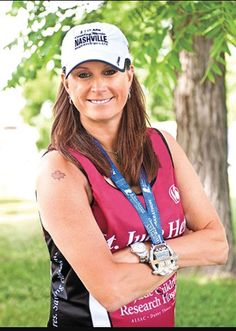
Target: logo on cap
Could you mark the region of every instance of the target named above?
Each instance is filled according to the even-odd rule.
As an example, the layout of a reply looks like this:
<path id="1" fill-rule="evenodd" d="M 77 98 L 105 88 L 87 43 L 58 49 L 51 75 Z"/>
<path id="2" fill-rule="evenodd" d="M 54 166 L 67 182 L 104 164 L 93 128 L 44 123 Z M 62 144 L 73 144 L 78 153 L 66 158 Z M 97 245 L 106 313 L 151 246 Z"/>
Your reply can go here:
<path id="1" fill-rule="evenodd" d="M 107 35 L 103 32 L 101 32 L 101 29 L 88 29 L 86 30 L 82 30 L 79 35 L 75 36 L 75 50 L 81 47 L 88 45 L 98 45 L 96 44 L 104 45 L 108 45 Z"/>

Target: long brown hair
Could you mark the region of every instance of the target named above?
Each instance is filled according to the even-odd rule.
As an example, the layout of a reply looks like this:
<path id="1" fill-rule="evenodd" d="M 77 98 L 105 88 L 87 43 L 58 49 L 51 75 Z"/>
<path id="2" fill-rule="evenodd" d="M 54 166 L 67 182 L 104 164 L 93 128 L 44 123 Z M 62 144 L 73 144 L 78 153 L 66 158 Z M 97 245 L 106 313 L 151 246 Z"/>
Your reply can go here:
<path id="1" fill-rule="evenodd" d="M 141 167 L 142 165 L 150 182 L 155 177 L 159 166 L 159 162 L 153 149 L 151 141 L 147 133 L 147 124 L 150 124 L 145 108 L 145 98 L 141 87 L 136 76 L 134 75 L 131 87 L 131 95 L 124 108 L 118 131 L 118 136 L 116 149 L 118 152 L 122 173 L 130 185 L 138 185 Z M 53 109 L 54 115 L 54 120 L 51 132 L 51 143 L 48 150 L 56 149 L 67 159 L 71 161 L 84 172 L 83 169 L 76 159 L 69 153 L 69 148 L 77 150 L 82 154 L 89 158 L 99 171 L 105 176 L 110 177 L 110 166 L 107 160 L 94 142 L 93 138 L 85 129 L 82 125 L 80 119 L 80 114 L 73 104 L 70 104 L 67 93 L 62 82 L 61 82 L 55 104 Z"/>

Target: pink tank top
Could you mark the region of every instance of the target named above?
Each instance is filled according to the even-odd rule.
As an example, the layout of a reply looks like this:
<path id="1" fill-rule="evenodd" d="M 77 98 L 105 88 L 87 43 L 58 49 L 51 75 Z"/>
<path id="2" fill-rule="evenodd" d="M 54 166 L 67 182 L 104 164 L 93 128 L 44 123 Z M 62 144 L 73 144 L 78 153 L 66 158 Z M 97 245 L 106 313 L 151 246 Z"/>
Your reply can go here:
<path id="1" fill-rule="evenodd" d="M 78 152 L 74 151 L 71 154 L 80 162 L 86 173 L 91 186 L 93 197 L 92 210 L 96 220 L 104 236 L 111 251 L 114 252 L 127 246 L 134 242 L 150 240 L 149 236 L 139 216 L 134 208 L 121 191 L 110 184 L 104 178 L 98 171 L 90 160 Z M 106 312 L 97 301 L 95 304 L 98 316 L 94 314 L 95 318 L 101 321 L 103 319 L 102 326 L 107 323 L 114 327 L 161 327 L 174 326 L 174 319 L 176 292 L 176 273 L 172 277 L 152 292 L 122 307 L 116 311 L 111 313 Z M 148 132 L 153 145 L 154 150 L 157 155 L 160 162 L 160 166 L 157 176 L 151 185 L 159 209 L 164 240 L 180 236 L 185 231 L 186 225 L 184 214 L 175 177 L 172 159 L 168 146 L 162 134 L 157 129 L 150 128 Z M 137 194 L 138 198 L 145 207 L 142 194 Z M 92 322 L 96 325 L 96 320 Z M 95 300 L 93 297 L 93 304 Z"/>

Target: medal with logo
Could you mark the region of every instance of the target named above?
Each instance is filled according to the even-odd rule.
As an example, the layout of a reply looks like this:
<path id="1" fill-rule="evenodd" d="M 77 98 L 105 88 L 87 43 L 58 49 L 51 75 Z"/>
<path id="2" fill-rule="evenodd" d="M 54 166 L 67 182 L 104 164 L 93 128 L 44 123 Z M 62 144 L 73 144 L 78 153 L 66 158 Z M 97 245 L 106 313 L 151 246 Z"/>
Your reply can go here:
<path id="1" fill-rule="evenodd" d="M 95 139 L 95 142 L 109 162 L 111 167 L 111 179 L 120 190 L 130 202 L 136 210 L 140 217 L 150 237 L 152 244 L 151 250 L 150 250 L 148 262 L 149 262 L 153 270 L 153 274 L 162 275 L 166 275 L 170 274 L 178 268 L 176 264 L 177 258 L 176 254 L 173 251 L 165 242 L 162 233 L 162 229 L 161 225 L 160 214 L 153 194 L 152 189 L 147 179 L 143 168 L 142 167 L 139 181 L 142 192 L 146 206 L 146 210 L 143 206 L 133 191 L 111 159 L 98 140 Z"/>

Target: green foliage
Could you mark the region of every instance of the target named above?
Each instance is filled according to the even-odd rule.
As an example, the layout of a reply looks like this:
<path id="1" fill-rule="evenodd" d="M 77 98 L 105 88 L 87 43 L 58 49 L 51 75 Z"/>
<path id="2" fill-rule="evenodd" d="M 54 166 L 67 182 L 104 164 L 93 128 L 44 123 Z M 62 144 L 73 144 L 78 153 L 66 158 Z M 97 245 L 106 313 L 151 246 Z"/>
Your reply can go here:
<path id="1" fill-rule="evenodd" d="M 23 86 L 23 96 L 26 101 L 25 107 L 21 110 L 21 114 L 25 122 L 33 126 L 37 127 L 39 133 L 39 137 L 36 143 L 39 150 L 40 150 L 48 146 L 50 139 L 50 130 L 52 122 L 52 109 L 59 83 L 58 77 L 54 76 L 50 77 L 46 68 L 45 68 L 38 71 L 35 79 L 27 82 Z"/>
<path id="2" fill-rule="evenodd" d="M 236 45 L 236 11 L 234 1 L 102 1 L 100 7 L 88 12 L 83 1 L 76 1 L 71 8 L 62 8 L 60 2 L 54 11 L 49 10 L 48 1 L 22 1 L 12 3 L 12 9 L 9 14 L 16 15 L 21 8 L 28 12 L 28 28 L 26 34 L 20 33 L 20 38 L 7 46 L 10 48 L 21 40 L 24 44 L 24 48 L 28 54 L 19 65 L 16 72 L 8 83 L 8 87 L 14 86 L 22 81 L 35 78 L 38 70 L 42 67 L 46 67 L 50 61 L 52 65 L 51 75 L 57 74 L 60 67 L 60 43 L 65 33 L 71 25 L 78 23 L 76 16 L 85 6 L 85 13 L 79 22 L 88 22 L 96 20 L 110 22 L 118 25 L 128 37 L 130 43 L 135 65 L 139 68 L 147 68 L 147 74 L 145 79 L 146 87 L 155 90 L 160 80 L 160 85 L 164 78 L 163 86 L 168 86 L 172 91 L 176 76 L 176 72 L 180 71 L 179 52 L 182 50 L 193 51 L 192 44 L 194 35 L 201 35 L 212 39 L 213 43 L 210 54 L 212 60 L 205 78 L 211 79 L 216 74 L 222 74 L 217 64 L 222 62 L 222 53 L 230 53 L 228 44 Z M 161 97 L 166 93 L 159 93 Z M 162 91 L 161 85 L 158 91 Z"/>
<path id="3" fill-rule="evenodd" d="M 166 120 L 174 117 L 172 104 L 173 94 L 177 76 L 181 69 L 179 55 L 181 51 L 194 52 L 193 41 L 195 36 L 201 36 L 211 39 L 210 60 L 202 81 L 209 80 L 214 82 L 216 75 L 222 75 L 221 65 L 225 65 L 225 54 L 230 54 L 230 45 L 236 45 L 236 10 L 235 1 L 101 1 L 91 10 L 88 6 L 92 1 L 87 2 L 81 1 L 70 2 L 70 6 L 63 7 L 64 2 L 56 2 L 57 6 L 51 6 L 51 2 L 45 1 L 13 1 L 11 10 L 9 14 L 16 16 L 20 9 L 28 13 L 28 26 L 25 33 L 20 32 L 19 37 L 6 47 L 12 48 L 23 41 L 25 55 L 8 82 L 6 87 L 13 87 L 17 85 L 36 78 L 37 72 L 44 68 L 52 68 L 48 74 L 51 78 L 60 72 L 60 44 L 67 30 L 75 24 L 96 21 L 104 21 L 118 25 L 124 32 L 130 43 L 130 47 L 137 73 L 148 95 L 148 107 L 151 111 L 151 119 Z M 34 116 L 34 112 L 29 117 Z"/>
<path id="4" fill-rule="evenodd" d="M 19 33 L 19 37 L 11 43 L 6 46 L 10 49 L 20 42 L 23 42 L 25 53 L 25 55 L 10 79 L 7 84 L 8 87 L 15 87 L 17 83 L 21 85 L 28 80 L 32 80 L 36 78 L 37 73 L 41 68 L 45 68 L 50 64 L 51 69 L 49 73 L 50 77 L 58 74 L 58 68 L 60 68 L 60 46 L 63 35 L 63 30 L 68 29 L 74 22 L 74 17 L 75 19 L 77 5 L 73 6 L 74 10 L 69 16 L 66 14 L 67 10 L 60 7 L 55 11 L 50 12 L 49 2 L 45 1 L 13 1 L 11 11 L 7 14 L 16 16 L 19 10 L 24 10 L 28 15 L 28 22 L 27 31 Z"/>

